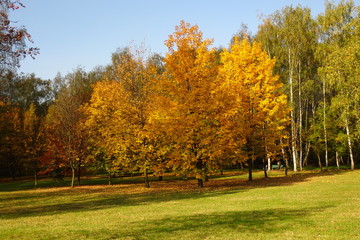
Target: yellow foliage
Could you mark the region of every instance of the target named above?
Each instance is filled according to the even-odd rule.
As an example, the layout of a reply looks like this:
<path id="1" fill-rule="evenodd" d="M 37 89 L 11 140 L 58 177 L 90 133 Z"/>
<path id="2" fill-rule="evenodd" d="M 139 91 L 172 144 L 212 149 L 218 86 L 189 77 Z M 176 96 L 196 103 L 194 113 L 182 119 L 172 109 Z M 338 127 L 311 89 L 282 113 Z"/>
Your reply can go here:
<path id="1" fill-rule="evenodd" d="M 225 49 L 221 56 L 221 60 L 222 66 L 220 67 L 218 80 L 219 84 L 219 94 L 226 98 L 227 104 L 226 111 L 222 120 L 222 126 L 227 133 L 224 137 L 224 142 L 230 142 L 230 139 L 237 144 L 234 145 L 241 149 L 251 149 L 251 155 L 254 151 L 261 152 L 261 150 L 254 148 L 261 146 L 271 151 L 278 151 L 275 142 L 281 138 L 283 129 L 288 123 L 288 109 L 286 96 L 279 91 L 283 85 L 278 81 L 279 77 L 273 75 L 272 70 L 275 64 L 275 60 L 270 58 L 261 48 L 259 43 L 250 44 L 246 39 L 240 42 L 237 38 L 234 42 L 229 51 Z"/>

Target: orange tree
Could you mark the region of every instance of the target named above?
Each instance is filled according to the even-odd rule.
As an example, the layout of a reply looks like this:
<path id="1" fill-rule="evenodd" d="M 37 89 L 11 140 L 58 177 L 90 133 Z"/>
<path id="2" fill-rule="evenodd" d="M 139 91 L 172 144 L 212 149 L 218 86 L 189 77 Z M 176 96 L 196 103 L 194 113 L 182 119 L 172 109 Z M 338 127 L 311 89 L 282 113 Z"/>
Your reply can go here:
<path id="1" fill-rule="evenodd" d="M 180 25 L 176 27 L 176 30 L 165 43 L 168 48 L 168 52 L 164 59 L 165 67 L 165 71 L 161 80 L 157 85 L 158 96 L 157 99 L 157 110 L 153 112 L 153 120 L 163 126 L 163 134 L 167 136 L 166 140 L 171 147 L 171 159 L 168 163 L 173 169 L 179 171 L 183 174 L 192 174 L 196 175 L 199 187 L 203 187 L 203 181 L 209 168 L 211 168 L 215 150 L 214 144 L 216 140 L 216 129 L 217 125 L 214 115 L 216 115 L 213 92 L 217 71 L 215 50 L 208 50 L 212 41 L 208 39 L 202 40 L 202 34 L 197 27 L 181 21 Z"/>
<path id="2" fill-rule="evenodd" d="M 248 161 L 249 169 L 249 180 L 252 180 L 252 169 L 253 161 L 258 157 L 265 157 L 275 156 L 280 150 L 280 140 L 283 136 L 283 131 L 288 122 L 288 110 L 286 97 L 281 91 L 282 84 L 278 81 L 278 76 L 274 76 L 272 72 L 276 60 L 270 58 L 261 48 L 259 43 L 250 44 L 246 38 L 242 41 L 236 40 L 229 50 L 225 50 L 221 55 L 221 64 L 218 82 L 219 87 L 218 91 L 222 96 L 223 101 L 226 105 L 226 110 L 221 117 L 221 128 L 223 133 L 220 140 L 233 150 L 232 152 L 236 154 L 241 158 Z"/>
<path id="3" fill-rule="evenodd" d="M 149 128 L 149 117 L 152 107 L 150 100 L 152 85 L 158 74 L 159 69 L 155 67 L 152 61 L 145 61 L 142 57 L 131 52 L 130 49 L 125 49 L 116 55 L 116 60 L 106 75 L 104 80 L 95 84 L 90 103 L 83 109 L 87 116 L 87 120 L 85 124 L 91 133 L 93 145 L 103 154 L 104 166 L 109 175 L 115 171 L 121 168 L 131 171 L 138 170 L 144 173 L 146 187 L 150 187 L 148 179 L 148 172 L 159 166 L 155 163 L 154 144 L 154 139 Z"/>

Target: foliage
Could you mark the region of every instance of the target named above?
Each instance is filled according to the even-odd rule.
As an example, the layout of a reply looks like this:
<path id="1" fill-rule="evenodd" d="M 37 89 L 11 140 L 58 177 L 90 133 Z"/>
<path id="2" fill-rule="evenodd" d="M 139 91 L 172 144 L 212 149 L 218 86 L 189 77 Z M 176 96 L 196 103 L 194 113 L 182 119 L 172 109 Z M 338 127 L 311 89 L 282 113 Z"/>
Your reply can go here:
<path id="1" fill-rule="evenodd" d="M 43 174 L 67 175 L 71 170 L 73 186 L 76 172 L 80 184 L 80 176 L 86 171 L 107 173 L 111 184 L 113 176 L 128 173 L 143 173 L 147 188 L 149 174 L 161 177 L 169 170 L 184 177 L 196 177 L 198 186 L 202 187 L 211 174 L 226 167 L 248 165 L 250 181 L 252 168 L 264 168 L 266 177 L 272 161 L 284 161 L 287 169 L 291 164 L 295 172 L 309 165 L 322 165 L 323 160 L 327 169 L 335 162 L 338 168 L 347 159 L 353 170 L 358 162 L 359 138 L 359 78 L 360 24 L 359 9 L 353 1 L 325 2 L 325 12 L 313 18 L 309 8 L 299 6 L 287 6 L 264 18 L 257 33 L 250 36 L 245 25 L 230 41 L 229 48 L 212 48 L 212 39 L 203 39 L 203 35 L 198 26 L 182 21 L 165 42 L 168 52 L 163 56 L 132 47 L 120 48 L 113 53 L 111 65 L 96 68 L 89 72 L 80 67 L 65 76 L 58 75 L 51 81 L 42 80 L 33 74 L 19 75 L 3 66 L 17 65 L 22 56 L 35 53 L 35 49 L 28 51 L 24 43 L 30 37 L 24 29 L 11 27 L 8 18 L 9 12 L 23 5 L 18 1 L 1 1 L 1 46 L 5 47 L 0 75 L 0 176 L 12 177 Z"/>
<path id="2" fill-rule="evenodd" d="M 284 130 L 288 123 L 288 113 L 287 98 L 280 90 L 282 85 L 278 80 L 278 76 L 274 76 L 272 72 L 275 62 L 261 49 L 261 45 L 256 42 L 252 45 L 245 39 L 241 42 L 236 38 L 229 51 L 225 50 L 221 56 L 222 65 L 220 69 L 219 79 L 219 84 L 221 84 L 221 96 L 228 95 L 221 99 L 226 105 L 223 109 L 226 111 L 221 117 L 221 125 L 225 132 L 222 136 L 226 143 L 232 143 L 234 148 L 233 152 L 238 154 L 243 157 L 242 161 L 249 159 L 253 162 L 257 157 L 268 158 L 274 158 L 280 151 L 280 139 L 284 137 Z"/>
<path id="3" fill-rule="evenodd" d="M 31 36 L 24 27 L 16 27 L 11 25 L 12 22 L 9 18 L 9 12 L 20 8 L 21 7 L 25 7 L 20 0 L 1 0 L 0 3 L 0 68 L 11 68 L 19 66 L 19 60 L 25 56 L 29 56 L 33 57 L 38 54 L 39 50 L 38 48 L 30 47 L 31 48 L 26 47 L 26 41 L 33 42 Z"/>

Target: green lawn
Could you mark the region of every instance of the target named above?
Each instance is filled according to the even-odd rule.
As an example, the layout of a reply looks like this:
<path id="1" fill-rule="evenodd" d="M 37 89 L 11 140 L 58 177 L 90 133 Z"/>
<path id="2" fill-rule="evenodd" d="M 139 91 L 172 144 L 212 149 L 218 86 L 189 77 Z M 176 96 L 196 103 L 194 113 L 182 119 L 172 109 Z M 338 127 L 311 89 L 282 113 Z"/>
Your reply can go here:
<path id="1" fill-rule="evenodd" d="M 207 182 L 205 189 L 197 189 L 195 181 L 170 180 L 159 182 L 152 182 L 152 189 L 146 189 L 136 179 L 131 182 L 125 179 L 119 180 L 117 186 L 95 185 L 101 182 L 106 183 L 105 179 L 88 179 L 86 183 L 93 184 L 72 189 L 65 187 L 44 187 L 63 183 L 53 183 L 47 179 L 42 179 L 39 185 L 43 187 L 36 189 L 29 189 L 32 183 L 26 181 L 8 182 L 0 183 L 0 239 L 167 239 L 337 239 L 360 239 L 360 171 L 334 171 L 319 173 L 308 172 L 283 177 L 281 172 L 273 171 L 268 179 L 262 179 L 261 173 L 255 173 L 255 181 L 250 183 L 246 181 L 245 176 L 218 177 Z"/>

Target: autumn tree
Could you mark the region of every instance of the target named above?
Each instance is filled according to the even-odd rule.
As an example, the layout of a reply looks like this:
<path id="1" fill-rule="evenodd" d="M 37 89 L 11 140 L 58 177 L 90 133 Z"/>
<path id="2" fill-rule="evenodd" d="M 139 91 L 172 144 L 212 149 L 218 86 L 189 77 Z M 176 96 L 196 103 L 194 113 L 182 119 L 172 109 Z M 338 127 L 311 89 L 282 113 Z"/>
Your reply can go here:
<path id="1" fill-rule="evenodd" d="M 35 166 L 39 158 L 41 146 L 38 136 L 40 136 L 40 126 L 46 113 L 50 100 L 48 96 L 49 86 L 49 82 L 36 77 L 34 74 L 26 75 L 19 75 L 11 71 L 3 71 L 0 75 L 0 100 L 2 103 L 1 109 L 2 115 L 0 121 L 1 128 L 0 133 L 1 142 L 0 146 L 0 150 L 3 154 L 0 160 L 4 165 L 4 169 L 9 169 L 13 177 L 19 175 L 38 174 Z M 4 175 L 8 175 L 6 172 Z"/>
<path id="2" fill-rule="evenodd" d="M 23 137 L 25 154 L 24 158 L 25 166 L 28 170 L 28 171 L 34 175 L 34 184 L 37 188 L 37 180 L 38 174 L 40 170 L 40 159 L 44 152 L 45 152 L 46 146 L 43 117 L 42 117 L 37 114 L 36 107 L 34 104 L 31 104 L 28 110 L 24 112 L 23 129 Z"/>
<path id="3" fill-rule="evenodd" d="M 104 80 L 94 85 L 94 90 L 89 104 L 83 109 L 87 116 L 86 125 L 91 132 L 94 144 L 103 151 L 105 168 L 110 177 L 113 172 L 120 169 L 127 169 L 131 171 L 139 170 L 144 173 L 145 186 L 150 187 L 148 179 L 149 171 L 153 170 L 154 151 L 152 138 L 149 134 L 149 118 L 151 109 L 150 98 L 153 83 L 156 78 L 162 71 L 159 59 L 154 56 L 148 62 L 142 55 L 142 51 L 132 51 L 129 47 L 113 55 L 113 64 L 109 66 L 105 75 Z"/>
<path id="4" fill-rule="evenodd" d="M 222 94 L 227 98 L 222 98 L 226 106 L 226 111 L 221 118 L 221 125 L 224 132 L 223 137 L 228 138 L 227 143 L 232 143 L 234 152 L 238 153 L 238 157 L 243 161 L 247 160 L 249 168 L 249 180 L 252 180 L 252 166 L 255 159 L 259 157 L 266 158 L 274 158 L 281 151 L 280 140 L 284 136 L 283 132 L 288 123 L 288 116 L 287 98 L 281 91 L 282 84 L 272 72 L 275 64 L 275 60 L 270 58 L 266 52 L 262 51 L 260 44 L 256 42 L 252 45 L 245 39 L 241 42 L 236 38 L 230 50 L 225 50 L 221 57 L 221 65 L 219 76 L 219 83 Z"/>
<path id="5" fill-rule="evenodd" d="M 165 44 L 168 48 L 168 52 L 164 58 L 165 70 L 163 77 L 157 87 L 160 94 L 157 100 L 159 106 L 154 117 L 155 121 L 159 121 L 167 127 L 164 130 L 170 144 L 172 144 L 172 155 L 169 165 L 176 171 L 186 174 L 196 175 L 199 187 L 203 187 L 203 182 L 209 169 L 211 169 L 214 160 L 213 155 L 215 151 L 216 135 L 216 126 L 215 111 L 216 105 L 212 94 L 217 73 L 216 59 L 215 50 L 210 50 L 209 47 L 212 41 L 208 39 L 202 40 L 202 33 L 196 25 L 192 26 L 188 23 L 181 21 L 180 25 L 175 27 L 175 32 L 171 34 Z"/>
<path id="6" fill-rule="evenodd" d="M 25 27 L 16 27 L 12 25 L 12 22 L 9 17 L 9 13 L 14 10 L 25 7 L 20 0 L 1 0 L 0 3 L 0 68 L 11 68 L 18 67 L 20 59 L 24 58 L 25 56 L 29 56 L 33 57 L 38 54 L 39 48 L 27 47 L 25 42 L 33 42 L 31 36 L 27 31 Z"/>
<path id="7" fill-rule="evenodd" d="M 83 118 L 81 112 L 79 111 L 80 101 L 77 96 L 73 96 L 65 90 L 58 98 L 53 105 L 49 108 L 49 112 L 46 118 L 47 137 L 48 137 L 49 150 L 57 154 L 57 156 L 64 161 L 71 170 L 72 174 L 71 187 L 74 187 L 75 175 L 75 171 L 80 170 L 81 164 L 86 156 L 85 147 L 86 136 L 85 135 L 86 131 L 81 128 L 81 122 Z"/>
<path id="8" fill-rule="evenodd" d="M 62 161 L 65 165 L 71 169 L 72 175 L 71 187 L 74 187 L 75 175 L 77 173 L 78 184 L 80 184 L 80 180 L 81 170 L 89 159 L 88 156 L 88 137 L 87 132 L 84 126 L 85 117 L 83 113 L 80 109 L 82 105 L 88 102 L 90 98 L 92 90 L 91 85 L 99 80 L 102 76 L 102 74 L 96 74 L 93 76 L 86 72 L 82 69 L 78 68 L 73 73 L 69 73 L 65 78 L 65 82 L 62 88 L 60 89 L 54 104 L 50 106 L 46 119 L 46 127 L 49 147 L 47 154 L 52 153 L 53 156 Z M 51 157 L 46 158 L 51 162 Z"/>
<path id="9" fill-rule="evenodd" d="M 1 176 L 9 176 L 15 179 L 15 177 L 19 176 L 23 170 L 22 165 L 22 160 L 24 156 L 24 142 L 22 138 L 22 127 L 21 110 L 17 107 L 12 105 L 6 100 L 0 100 L 0 156 Z"/>

